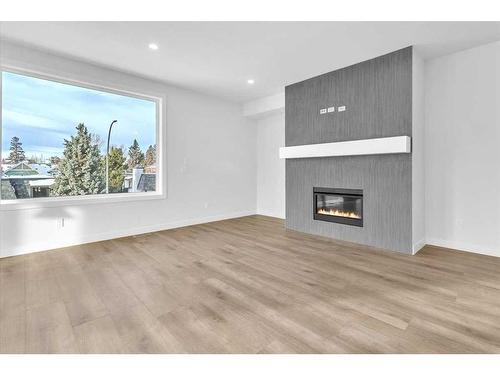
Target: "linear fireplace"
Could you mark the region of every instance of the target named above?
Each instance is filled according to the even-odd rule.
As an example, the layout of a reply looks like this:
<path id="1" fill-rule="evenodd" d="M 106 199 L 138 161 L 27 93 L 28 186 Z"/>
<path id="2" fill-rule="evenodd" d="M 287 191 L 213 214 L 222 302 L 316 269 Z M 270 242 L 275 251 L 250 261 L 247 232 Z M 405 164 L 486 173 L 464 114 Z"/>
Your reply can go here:
<path id="1" fill-rule="evenodd" d="M 315 220 L 320 220 L 356 226 L 363 226 L 363 190 L 357 189 L 347 189 L 325 188 L 313 187 L 313 216 Z"/>

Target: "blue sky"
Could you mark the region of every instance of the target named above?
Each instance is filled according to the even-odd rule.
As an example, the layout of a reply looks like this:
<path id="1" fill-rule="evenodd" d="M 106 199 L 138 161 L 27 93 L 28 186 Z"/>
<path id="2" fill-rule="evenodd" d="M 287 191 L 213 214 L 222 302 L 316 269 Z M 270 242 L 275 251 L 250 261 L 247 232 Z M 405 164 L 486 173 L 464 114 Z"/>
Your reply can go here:
<path id="1" fill-rule="evenodd" d="M 6 72 L 2 72 L 2 157 L 7 157 L 9 153 L 10 141 L 13 136 L 19 137 L 27 157 L 34 155 L 46 157 L 63 155 L 63 141 L 75 133 L 75 126 L 82 121 L 91 132 L 100 135 L 102 142 L 101 151 L 105 152 L 108 128 L 111 121 L 117 119 L 118 123 L 114 125 L 111 137 L 111 145 L 130 147 L 135 137 L 144 152 L 149 145 L 155 144 L 156 130 L 155 103 L 151 101 L 113 94 Z"/>

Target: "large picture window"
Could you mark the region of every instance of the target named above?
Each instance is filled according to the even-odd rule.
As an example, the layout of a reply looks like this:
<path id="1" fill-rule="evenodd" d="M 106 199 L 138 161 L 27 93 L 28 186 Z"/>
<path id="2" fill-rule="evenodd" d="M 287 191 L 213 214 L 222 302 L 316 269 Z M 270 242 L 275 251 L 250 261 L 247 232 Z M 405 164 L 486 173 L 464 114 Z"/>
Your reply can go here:
<path id="1" fill-rule="evenodd" d="M 0 199 L 5 201 L 112 194 L 130 195 L 140 193 L 154 193 L 159 191 L 158 134 L 158 101 L 154 99 L 85 87 L 2 70 L 1 76 L 2 84 L 1 192 Z"/>

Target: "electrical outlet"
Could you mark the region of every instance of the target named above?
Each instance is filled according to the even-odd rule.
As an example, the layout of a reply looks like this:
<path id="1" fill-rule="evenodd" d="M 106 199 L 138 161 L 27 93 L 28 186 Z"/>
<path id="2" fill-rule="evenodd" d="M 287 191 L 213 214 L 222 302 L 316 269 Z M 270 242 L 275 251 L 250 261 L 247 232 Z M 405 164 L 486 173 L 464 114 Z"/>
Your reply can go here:
<path id="1" fill-rule="evenodd" d="M 327 109 L 325 108 L 321 109 L 320 110 L 320 114 L 326 114 L 327 113 Z"/>
<path id="2" fill-rule="evenodd" d="M 346 110 L 346 106 L 339 106 L 338 108 L 338 112 L 342 112 Z"/>
<path id="3" fill-rule="evenodd" d="M 58 218 L 57 221 L 57 226 L 59 229 L 63 229 L 65 226 L 65 218 Z"/>
<path id="4" fill-rule="evenodd" d="M 333 107 L 328 107 L 327 110 L 328 113 L 331 113 L 335 111 L 335 107 L 331 106 Z"/>

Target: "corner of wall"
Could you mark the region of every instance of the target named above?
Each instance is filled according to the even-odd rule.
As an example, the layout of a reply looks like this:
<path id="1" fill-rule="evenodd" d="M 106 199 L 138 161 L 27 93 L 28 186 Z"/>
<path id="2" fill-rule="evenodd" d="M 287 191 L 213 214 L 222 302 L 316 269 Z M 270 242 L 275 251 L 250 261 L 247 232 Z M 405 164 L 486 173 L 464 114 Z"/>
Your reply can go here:
<path id="1" fill-rule="evenodd" d="M 285 161 L 279 158 L 279 147 L 284 146 L 285 140 L 284 131 L 285 133 L 284 115 L 282 110 L 274 113 L 269 113 L 264 117 L 260 117 L 256 122 L 257 135 L 256 156 L 257 161 L 256 206 L 257 214 L 285 219 Z"/>
<path id="2" fill-rule="evenodd" d="M 424 107 L 424 61 L 412 47 L 412 246 L 413 254 L 416 254 L 425 244 L 425 184 L 424 141 L 425 122 Z"/>
<path id="3" fill-rule="evenodd" d="M 426 244 L 426 240 L 427 239 L 423 238 L 419 240 L 413 240 L 412 249 L 412 255 L 414 255 L 418 253 Z"/>
<path id="4" fill-rule="evenodd" d="M 426 244 L 500 257 L 500 194 L 500 169 L 498 169 L 500 134 L 498 125 L 500 117 L 500 107 L 498 103 L 500 88 L 500 40 L 430 59 L 425 61 L 425 156 Z M 474 211 L 470 210 L 470 197 L 471 191 L 481 192 L 474 195 Z"/>
<path id="5" fill-rule="evenodd" d="M 266 117 L 270 115 L 281 113 L 283 111 L 285 104 L 285 96 L 284 92 L 274 95 L 268 96 L 244 103 L 242 106 L 242 110 L 243 116 L 250 118 L 255 118 L 257 119 Z"/>

